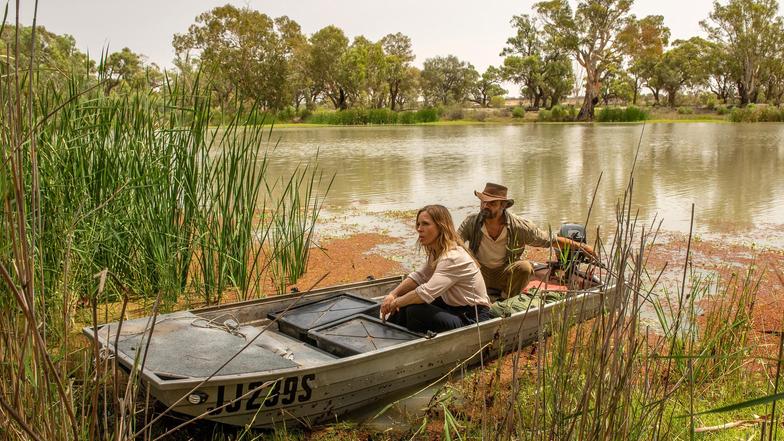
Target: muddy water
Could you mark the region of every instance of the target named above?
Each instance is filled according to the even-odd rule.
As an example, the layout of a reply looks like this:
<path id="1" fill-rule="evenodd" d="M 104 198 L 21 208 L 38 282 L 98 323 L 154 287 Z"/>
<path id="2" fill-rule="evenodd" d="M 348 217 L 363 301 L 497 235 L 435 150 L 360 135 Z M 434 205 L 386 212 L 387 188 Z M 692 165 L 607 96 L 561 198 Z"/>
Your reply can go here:
<path id="1" fill-rule="evenodd" d="M 507 184 L 516 203 L 513 209 L 543 226 L 586 219 L 596 184 L 601 176 L 590 224 L 615 225 L 615 208 L 634 168 L 634 189 L 633 210 L 639 209 L 640 220 L 662 219 L 664 230 L 688 232 L 692 202 L 696 205 L 695 230 L 701 234 L 735 234 L 777 247 L 784 247 L 784 196 L 784 124 L 751 124 L 675 123 L 640 125 L 585 125 L 535 124 L 508 126 L 437 126 L 277 129 L 281 141 L 271 157 L 270 171 L 282 177 L 317 153 L 320 168 L 336 175 L 326 203 L 327 212 L 340 217 L 340 213 L 370 213 L 394 210 L 410 210 L 429 203 L 441 203 L 453 210 L 456 223 L 477 207 L 473 189 L 481 189 L 487 180 Z M 373 221 L 350 215 L 351 221 L 371 226 Z"/>

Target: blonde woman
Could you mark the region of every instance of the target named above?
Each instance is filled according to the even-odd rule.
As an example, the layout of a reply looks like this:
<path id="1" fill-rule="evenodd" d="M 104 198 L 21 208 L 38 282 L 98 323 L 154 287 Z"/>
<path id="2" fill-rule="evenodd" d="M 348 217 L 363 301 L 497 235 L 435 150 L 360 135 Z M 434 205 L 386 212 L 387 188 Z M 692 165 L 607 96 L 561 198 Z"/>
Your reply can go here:
<path id="1" fill-rule="evenodd" d="M 417 332 L 433 331 L 438 332 L 457 328 L 491 318 L 489 307 L 490 303 L 479 267 L 464 247 L 456 231 L 449 211 L 442 205 L 428 205 L 418 211 L 416 219 L 416 227 L 419 245 L 426 251 L 427 261 L 419 270 L 412 273 L 385 297 L 381 307 L 382 316 L 389 316 L 389 321 Z"/>

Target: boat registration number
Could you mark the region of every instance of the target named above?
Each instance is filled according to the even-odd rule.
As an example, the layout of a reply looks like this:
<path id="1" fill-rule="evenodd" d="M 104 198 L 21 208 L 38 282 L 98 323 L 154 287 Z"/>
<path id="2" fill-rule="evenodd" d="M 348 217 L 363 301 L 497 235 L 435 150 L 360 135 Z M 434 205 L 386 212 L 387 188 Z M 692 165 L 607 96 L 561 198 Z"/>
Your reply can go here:
<path id="1" fill-rule="evenodd" d="M 274 407 L 278 405 L 289 405 L 296 402 L 303 403 L 309 401 L 312 396 L 312 388 L 311 383 L 315 378 L 315 374 L 309 374 L 301 377 L 295 376 L 283 378 L 277 381 L 269 388 L 261 387 L 265 382 L 252 382 L 247 384 L 239 383 L 234 387 L 234 397 L 227 396 L 227 387 L 223 385 L 218 386 L 216 405 L 208 409 L 211 415 L 217 415 L 223 412 L 234 413 L 241 410 L 254 411 L 264 407 Z M 247 399 L 240 399 L 251 391 Z"/>

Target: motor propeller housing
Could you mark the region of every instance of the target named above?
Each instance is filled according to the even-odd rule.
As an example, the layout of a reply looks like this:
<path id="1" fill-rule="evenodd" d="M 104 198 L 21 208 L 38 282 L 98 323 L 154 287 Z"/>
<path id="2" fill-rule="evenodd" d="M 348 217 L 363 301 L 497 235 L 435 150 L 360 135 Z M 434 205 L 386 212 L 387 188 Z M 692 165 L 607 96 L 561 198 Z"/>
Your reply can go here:
<path id="1" fill-rule="evenodd" d="M 559 236 L 568 238 L 576 242 L 581 243 L 586 243 L 587 236 L 585 227 L 583 225 L 571 223 L 566 224 L 562 224 L 561 228 L 558 234 Z"/>

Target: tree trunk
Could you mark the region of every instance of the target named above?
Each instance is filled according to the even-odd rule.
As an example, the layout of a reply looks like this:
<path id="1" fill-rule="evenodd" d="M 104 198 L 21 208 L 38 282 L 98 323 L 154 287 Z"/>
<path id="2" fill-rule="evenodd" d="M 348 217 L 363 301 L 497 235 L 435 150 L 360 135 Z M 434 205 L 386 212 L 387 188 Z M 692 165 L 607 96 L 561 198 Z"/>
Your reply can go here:
<path id="1" fill-rule="evenodd" d="M 390 110 L 395 111 L 396 104 L 399 91 L 399 83 L 396 81 L 391 81 L 390 84 Z"/>
<path id="2" fill-rule="evenodd" d="M 594 69 L 586 69 L 587 78 L 586 79 L 585 96 L 580 110 L 577 116 L 577 121 L 592 121 L 595 115 L 594 108 L 598 101 L 598 96 L 599 84 L 596 79 L 597 73 Z"/>
<path id="3" fill-rule="evenodd" d="M 740 80 L 737 84 L 741 107 L 746 106 L 749 102 L 749 95 L 748 91 L 745 86 L 745 84 L 741 81 Z"/>
<path id="4" fill-rule="evenodd" d="M 339 88 L 339 95 L 337 104 L 337 108 L 340 110 L 346 110 L 347 108 L 347 97 L 345 92 L 343 88 Z"/>
<path id="5" fill-rule="evenodd" d="M 677 93 L 675 90 L 667 90 L 668 98 L 668 103 L 669 107 L 674 108 L 675 108 L 676 105 L 675 100 Z"/>

